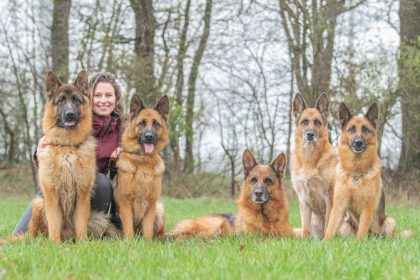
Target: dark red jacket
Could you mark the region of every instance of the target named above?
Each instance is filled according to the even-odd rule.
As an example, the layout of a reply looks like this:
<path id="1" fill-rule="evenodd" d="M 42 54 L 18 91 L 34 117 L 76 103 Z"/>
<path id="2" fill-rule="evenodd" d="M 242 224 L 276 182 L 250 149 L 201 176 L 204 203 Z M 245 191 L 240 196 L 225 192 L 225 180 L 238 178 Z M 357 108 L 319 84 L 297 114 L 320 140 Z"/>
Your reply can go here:
<path id="1" fill-rule="evenodd" d="M 112 112 L 111 116 L 106 116 L 106 117 L 93 114 L 92 136 L 94 136 L 97 141 L 96 157 L 97 163 L 97 171 L 104 174 L 110 173 L 111 180 L 115 175 L 117 171 L 116 169 L 115 162 L 110 159 L 110 156 L 115 149 L 119 146 L 119 139 L 121 123 L 120 117 L 116 114 Z M 38 166 L 37 152 L 35 151 L 33 158 L 37 166 Z"/>
<path id="2" fill-rule="evenodd" d="M 110 171 L 110 178 L 112 179 L 116 173 L 115 161 L 110 160 L 110 156 L 115 149 L 119 146 L 119 138 L 121 122 L 119 116 L 113 112 L 110 116 L 99 116 L 93 113 L 93 120 L 92 135 L 96 138 L 97 142 L 97 152 L 96 150 L 97 168 L 98 172 L 106 174 Z"/>

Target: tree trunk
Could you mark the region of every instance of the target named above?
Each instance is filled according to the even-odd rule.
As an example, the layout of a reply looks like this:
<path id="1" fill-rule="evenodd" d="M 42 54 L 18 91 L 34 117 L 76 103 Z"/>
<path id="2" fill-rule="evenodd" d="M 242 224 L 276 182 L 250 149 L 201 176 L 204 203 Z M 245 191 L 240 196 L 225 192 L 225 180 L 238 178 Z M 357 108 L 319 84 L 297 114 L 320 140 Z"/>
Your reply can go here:
<path id="1" fill-rule="evenodd" d="M 206 5 L 204 17 L 204 25 L 203 32 L 201 36 L 198 48 L 193 58 L 193 62 L 191 68 L 188 80 L 188 91 L 186 105 L 185 127 L 186 127 L 185 133 L 186 143 L 185 154 L 184 167 L 184 171 L 188 173 L 192 173 L 194 168 L 193 147 L 193 142 L 194 130 L 193 126 L 194 120 L 194 109 L 195 99 L 196 85 L 196 81 L 198 74 L 200 64 L 205 50 L 210 32 L 210 26 L 212 7 L 212 0 L 207 0 Z"/>
<path id="2" fill-rule="evenodd" d="M 189 23 L 190 4 L 191 0 L 187 0 L 185 9 L 184 24 L 182 29 L 177 58 L 177 76 L 175 90 L 176 97 L 175 101 L 175 105 L 177 117 L 174 119 L 173 124 L 170 142 L 171 149 L 172 149 L 174 164 L 175 173 L 179 173 L 181 168 L 180 163 L 180 151 L 179 138 L 180 134 L 179 129 L 180 129 L 179 124 L 175 121 L 180 119 L 178 116 L 182 114 L 183 97 L 182 96 L 184 85 L 184 59 L 187 51 L 186 42 L 187 34 Z"/>
<path id="3" fill-rule="evenodd" d="M 51 45 L 52 65 L 52 69 L 63 83 L 67 83 L 69 75 L 68 71 L 69 55 L 69 47 L 68 26 L 69 16 L 70 14 L 71 0 L 54 0 L 53 17 L 51 29 Z"/>
<path id="4" fill-rule="evenodd" d="M 411 171 L 419 172 L 420 166 L 420 115 L 419 111 L 420 105 L 420 18 L 420 1 L 416 0 L 400 0 L 400 37 L 401 41 L 400 50 L 400 55 L 398 67 L 399 79 L 399 93 L 401 97 L 402 117 L 402 149 L 399 164 L 399 169 L 404 172 Z"/>
<path id="5" fill-rule="evenodd" d="M 4 129 L 6 134 L 9 135 L 9 141 L 5 140 L 4 138 L 5 143 L 6 155 L 6 161 L 8 164 L 12 164 L 16 156 L 16 149 L 15 132 L 8 121 L 7 120 L 7 115 L 0 107 L 0 115 L 2 116 Z"/>
<path id="6" fill-rule="evenodd" d="M 130 0 L 130 3 L 135 15 L 135 55 L 134 70 L 135 88 L 136 92 L 147 104 L 152 105 L 156 101 L 159 94 L 156 87 L 154 54 L 155 42 L 154 43 L 156 25 L 156 21 L 154 13 L 153 0 Z"/>
<path id="7" fill-rule="evenodd" d="M 291 53 L 291 65 L 299 92 L 303 95 L 310 106 L 314 105 L 317 98 L 321 93 L 330 91 L 331 73 L 331 69 L 334 50 L 335 30 L 338 16 L 357 7 L 366 0 L 362 0 L 356 1 L 352 6 L 345 6 L 347 1 L 327 0 L 329 1 L 312 1 L 310 5 L 305 1 L 289 1 L 279 0 L 279 10 L 283 28 L 286 34 L 289 52 Z M 311 54 L 308 50 L 312 50 Z"/>

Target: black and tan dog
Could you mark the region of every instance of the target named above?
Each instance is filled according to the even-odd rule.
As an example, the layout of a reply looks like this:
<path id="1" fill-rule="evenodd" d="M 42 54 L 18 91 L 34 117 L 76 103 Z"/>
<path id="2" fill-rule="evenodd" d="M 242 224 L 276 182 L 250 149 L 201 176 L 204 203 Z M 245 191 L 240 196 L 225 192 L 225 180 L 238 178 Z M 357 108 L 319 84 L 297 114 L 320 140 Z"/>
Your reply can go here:
<path id="1" fill-rule="evenodd" d="M 377 103 L 372 104 L 365 115 L 354 116 L 345 104 L 341 102 L 339 110 L 339 116 L 342 129 L 342 133 L 339 140 L 338 149 L 338 154 L 339 162 L 336 168 L 336 185 L 335 185 L 333 206 L 327 230 L 324 239 L 329 240 L 337 233 L 338 229 L 342 232 L 343 227 L 347 227 L 347 233 L 357 232 L 357 238 L 365 238 L 369 233 L 377 235 L 383 235 L 389 238 L 396 237 L 395 222 L 393 218 L 385 215 L 385 198 L 382 185 L 381 172 L 381 161 L 377 154 L 377 135 L 378 107 Z M 346 223 L 340 225 L 346 212 L 350 215 Z M 402 236 L 407 236 L 411 235 L 411 231 L 404 231 Z"/>
<path id="2" fill-rule="evenodd" d="M 96 174 L 96 141 L 90 134 L 92 127 L 92 114 L 90 97 L 88 91 L 88 82 L 87 71 L 81 70 L 73 84 L 62 84 L 53 72 L 48 72 L 46 84 L 47 94 L 47 101 L 44 113 L 42 127 L 45 136 L 50 143 L 38 153 L 39 165 L 39 183 L 44 197 L 36 197 L 32 203 L 33 211 L 28 227 L 28 234 L 33 237 L 40 233 L 48 236 L 54 242 L 59 242 L 63 240 L 85 240 L 88 234 L 98 237 L 104 235 L 112 234 L 115 229 L 104 214 L 96 213 L 90 213 L 90 198 Z"/>
<path id="3" fill-rule="evenodd" d="M 333 147 L 329 141 L 327 119 L 329 112 L 329 103 L 328 96 L 324 93 L 318 99 L 314 108 L 308 107 L 302 95 L 297 94 L 293 101 L 293 114 L 295 121 L 294 147 L 291 156 L 291 174 L 293 187 L 298 197 L 300 209 L 302 232 L 304 236 L 323 237 L 328 221 L 332 207 L 335 178 L 334 172 L 337 161 L 336 155 Z"/>
<path id="4" fill-rule="evenodd" d="M 172 231 L 172 235 L 179 238 L 191 236 L 208 236 L 227 235 L 240 232 L 255 233 L 284 237 L 291 237 L 302 234 L 296 234 L 289 224 L 288 214 L 289 210 L 287 197 L 283 190 L 282 183 L 282 179 L 286 163 L 286 156 L 282 153 L 279 155 L 268 165 L 259 164 L 250 151 L 246 149 L 243 154 L 243 167 L 245 177 L 238 202 L 238 213 L 234 216 L 230 214 L 216 214 L 179 222 Z"/>
<path id="5" fill-rule="evenodd" d="M 142 233 L 146 239 L 152 239 L 154 235 L 164 236 L 164 210 L 162 204 L 158 202 L 161 193 L 162 177 L 164 170 L 164 163 L 159 154 L 166 144 L 168 139 L 167 124 L 169 113 L 169 101 L 166 95 L 162 97 L 154 108 L 146 108 L 138 96 L 134 95 L 131 100 L 130 105 L 130 123 L 125 129 L 122 136 L 122 152 L 117 162 L 118 173 L 114 181 L 114 197 L 117 203 L 125 238 L 132 238 L 135 233 Z"/>

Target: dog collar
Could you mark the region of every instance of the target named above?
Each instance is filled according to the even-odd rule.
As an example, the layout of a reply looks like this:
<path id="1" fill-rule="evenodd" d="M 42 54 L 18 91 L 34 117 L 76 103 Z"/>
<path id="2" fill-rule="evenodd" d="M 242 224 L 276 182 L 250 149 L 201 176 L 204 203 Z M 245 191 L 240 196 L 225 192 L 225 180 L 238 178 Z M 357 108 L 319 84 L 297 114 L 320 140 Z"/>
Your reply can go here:
<path id="1" fill-rule="evenodd" d="M 353 176 L 353 183 L 354 185 L 358 185 L 360 181 L 360 180 L 363 175 L 359 175 L 357 176 Z"/>

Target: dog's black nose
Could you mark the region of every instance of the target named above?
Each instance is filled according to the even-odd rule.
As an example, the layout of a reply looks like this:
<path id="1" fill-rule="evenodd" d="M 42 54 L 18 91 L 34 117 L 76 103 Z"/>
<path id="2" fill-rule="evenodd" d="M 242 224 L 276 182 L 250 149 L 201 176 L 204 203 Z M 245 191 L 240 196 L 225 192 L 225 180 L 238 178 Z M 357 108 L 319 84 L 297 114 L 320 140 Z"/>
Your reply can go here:
<path id="1" fill-rule="evenodd" d="M 260 198 L 263 194 L 263 193 L 262 189 L 257 189 L 253 191 L 255 192 L 254 193 L 256 197 Z"/>
<path id="2" fill-rule="evenodd" d="M 153 142 L 154 138 L 154 137 L 153 133 L 149 132 L 147 132 L 147 134 L 146 132 L 144 136 L 146 141 L 147 142 Z"/>
<path id="3" fill-rule="evenodd" d="M 306 135 L 308 140 L 310 140 L 314 139 L 315 134 L 313 133 L 315 132 L 307 132 Z"/>
<path id="4" fill-rule="evenodd" d="M 355 147 L 359 148 L 363 147 L 364 143 L 365 142 L 361 139 L 356 139 L 354 143 L 355 145 Z"/>
<path id="5" fill-rule="evenodd" d="M 66 112 L 65 117 L 68 119 L 74 119 L 75 117 L 75 113 L 71 111 L 67 111 L 69 112 Z"/>

